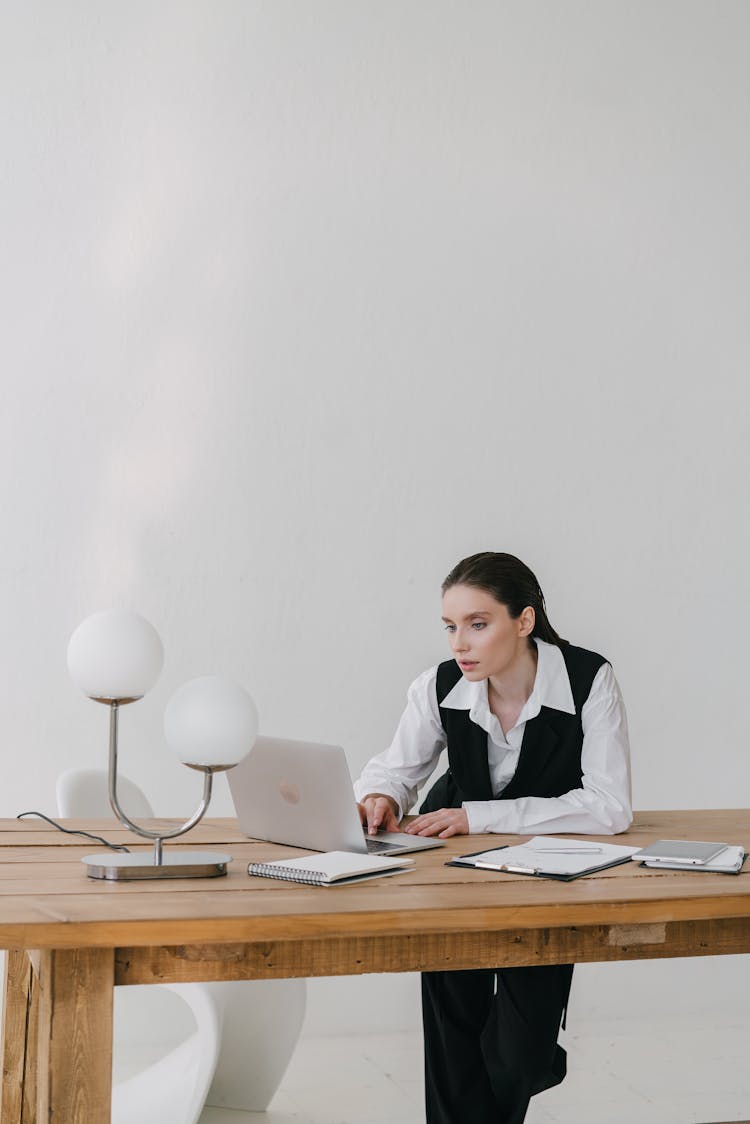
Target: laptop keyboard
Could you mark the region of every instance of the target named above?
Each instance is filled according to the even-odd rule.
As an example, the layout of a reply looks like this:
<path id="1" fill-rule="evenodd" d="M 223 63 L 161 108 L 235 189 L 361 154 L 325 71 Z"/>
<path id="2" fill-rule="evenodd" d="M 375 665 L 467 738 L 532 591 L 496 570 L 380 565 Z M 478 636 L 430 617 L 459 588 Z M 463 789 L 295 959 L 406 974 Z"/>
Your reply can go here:
<path id="1" fill-rule="evenodd" d="M 366 844 L 368 853 L 376 853 L 393 849 L 394 845 L 392 842 L 387 842 L 366 837 Z"/>

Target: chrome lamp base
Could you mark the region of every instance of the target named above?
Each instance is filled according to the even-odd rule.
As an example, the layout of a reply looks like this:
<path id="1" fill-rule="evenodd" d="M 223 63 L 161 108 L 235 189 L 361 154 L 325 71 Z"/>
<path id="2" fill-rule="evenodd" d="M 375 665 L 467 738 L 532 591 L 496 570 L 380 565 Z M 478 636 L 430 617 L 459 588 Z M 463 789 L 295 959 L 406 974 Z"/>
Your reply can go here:
<path id="1" fill-rule="evenodd" d="M 227 866 L 233 857 L 225 853 L 198 851 L 186 853 L 170 853 L 158 864 L 148 860 L 143 853 L 121 853 L 107 852 L 88 855 L 81 860 L 87 867 L 88 878 L 125 881 L 130 880 L 181 878 L 216 877 L 227 874 Z"/>

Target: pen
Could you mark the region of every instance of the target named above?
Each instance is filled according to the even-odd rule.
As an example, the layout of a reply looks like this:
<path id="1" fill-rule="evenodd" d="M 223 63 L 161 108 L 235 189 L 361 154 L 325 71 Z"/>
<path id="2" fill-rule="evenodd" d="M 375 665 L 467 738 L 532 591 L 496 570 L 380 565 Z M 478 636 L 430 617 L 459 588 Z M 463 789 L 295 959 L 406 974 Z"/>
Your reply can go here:
<path id="1" fill-rule="evenodd" d="M 603 847 L 593 846 L 591 847 L 567 848 L 542 848 L 538 847 L 532 848 L 535 853 L 566 854 L 585 854 L 602 853 Z"/>
<path id="2" fill-rule="evenodd" d="M 502 865 L 477 861 L 474 865 L 478 868 L 495 870 L 500 871 L 534 875 L 538 871 L 534 868 L 524 867 L 507 864 Z"/>

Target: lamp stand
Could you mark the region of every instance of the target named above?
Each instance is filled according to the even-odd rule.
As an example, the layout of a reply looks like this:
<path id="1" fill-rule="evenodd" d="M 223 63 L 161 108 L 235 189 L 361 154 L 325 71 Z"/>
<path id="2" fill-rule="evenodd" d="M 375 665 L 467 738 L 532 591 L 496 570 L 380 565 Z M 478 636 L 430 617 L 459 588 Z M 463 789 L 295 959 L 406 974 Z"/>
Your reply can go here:
<path id="1" fill-rule="evenodd" d="M 83 859 L 89 878 L 117 880 L 215 877 L 227 874 L 227 865 L 233 857 L 229 854 L 216 852 L 175 852 L 164 856 L 163 841 L 182 835 L 198 824 L 208 808 L 211 796 L 213 774 L 232 766 L 187 766 L 204 772 L 204 786 L 202 800 L 195 812 L 183 825 L 171 831 L 153 831 L 139 826 L 129 819 L 120 806 L 117 793 L 118 727 L 119 708 L 123 705 L 137 701 L 137 698 L 112 699 L 108 698 L 97 698 L 93 700 L 110 706 L 109 763 L 109 796 L 111 807 L 121 824 L 141 837 L 153 840 L 153 853 L 151 862 L 145 862 L 143 854 L 101 853 L 87 856 Z"/>

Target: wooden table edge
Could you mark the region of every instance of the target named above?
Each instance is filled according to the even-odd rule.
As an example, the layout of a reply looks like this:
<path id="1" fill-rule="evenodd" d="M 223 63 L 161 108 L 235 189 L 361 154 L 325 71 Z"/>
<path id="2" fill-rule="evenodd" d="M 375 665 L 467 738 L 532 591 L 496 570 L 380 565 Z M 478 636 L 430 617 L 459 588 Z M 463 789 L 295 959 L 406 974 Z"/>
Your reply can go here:
<path id="1" fill-rule="evenodd" d="M 0 924 L 0 948 L 31 949 L 54 948 L 144 946 L 177 944 L 281 942 L 287 940 L 389 936 L 401 937 L 432 932 L 464 933 L 610 925 L 629 925 L 733 919 L 750 919 L 750 895 L 738 895 L 735 900 L 726 897 L 680 898 L 667 901 L 599 902 L 554 906 L 543 904 L 517 907 L 447 908 L 423 909 L 411 912 L 383 910 L 332 915 L 328 912 L 253 916 L 225 915 L 202 919 L 178 918 L 110 921 L 47 921 Z"/>

